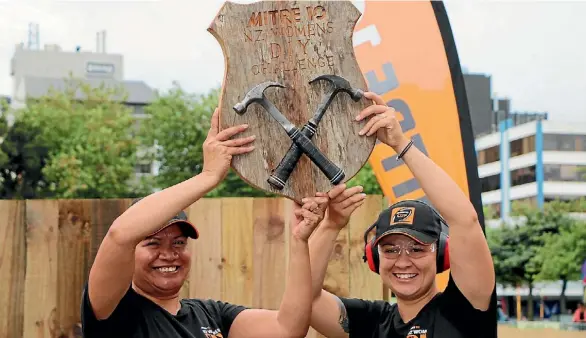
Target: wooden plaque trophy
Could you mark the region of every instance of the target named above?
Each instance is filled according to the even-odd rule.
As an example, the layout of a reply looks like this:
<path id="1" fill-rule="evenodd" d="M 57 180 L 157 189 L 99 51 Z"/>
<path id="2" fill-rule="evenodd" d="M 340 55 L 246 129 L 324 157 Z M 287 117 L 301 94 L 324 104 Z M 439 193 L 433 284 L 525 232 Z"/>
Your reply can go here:
<path id="1" fill-rule="evenodd" d="M 250 128 L 241 136 L 256 135 L 254 152 L 234 157 L 232 168 L 246 181 L 257 188 L 284 196 L 299 202 L 302 198 L 315 195 L 316 191 L 328 192 L 332 186 L 346 181 L 354 176 L 367 161 L 375 145 L 376 138 L 357 135 L 366 122 L 355 122 L 356 115 L 372 103 L 362 97 L 366 84 L 355 57 L 352 40 L 355 25 L 361 14 L 350 1 L 261 1 L 244 4 L 225 2 L 208 29 L 221 45 L 225 60 L 225 71 L 219 105 L 221 129 L 247 122 Z"/>

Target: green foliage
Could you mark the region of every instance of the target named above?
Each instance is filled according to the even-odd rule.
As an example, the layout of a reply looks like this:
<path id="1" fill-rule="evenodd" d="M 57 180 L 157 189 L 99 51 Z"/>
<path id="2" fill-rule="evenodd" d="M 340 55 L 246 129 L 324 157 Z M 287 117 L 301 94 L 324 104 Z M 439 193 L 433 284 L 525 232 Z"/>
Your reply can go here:
<path id="1" fill-rule="evenodd" d="M 203 168 L 203 145 L 210 127 L 210 120 L 214 110 L 218 106 L 219 88 L 214 89 L 202 95 L 190 94 L 184 91 L 177 83 L 167 92 L 159 95 L 155 102 L 145 109 L 148 118 L 143 121 L 139 132 L 145 149 L 156 143 L 155 150 L 148 154 L 149 158 L 158 161 L 160 165 L 159 174 L 149 182 L 143 182 L 143 184 L 161 189 L 174 185 L 200 173 Z M 224 181 L 215 189 L 209 193 L 207 197 L 226 197 L 231 196 L 250 197 L 271 196 L 262 190 L 256 189 L 244 181 L 231 169 Z"/>
<path id="2" fill-rule="evenodd" d="M 10 110 L 9 106 L 6 100 L 0 97 L 0 137 L 3 143 L 8 131 L 8 125 L 6 115 Z M 8 155 L 0 148 L 0 172 L 5 170 L 2 170 L 9 160 Z"/>
<path id="3" fill-rule="evenodd" d="M 549 202 L 545 204 L 546 207 L 554 209 L 565 212 L 586 212 L 586 197 L 581 197 L 576 199 L 570 200 L 561 200 L 557 199 L 553 201 Z M 586 181 L 586 176 L 585 179 Z"/>
<path id="4" fill-rule="evenodd" d="M 497 229 L 487 228 L 487 239 L 493 258 L 497 282 L 507 285 L 513 286 L 532 282 L 530 274 L 528 277 L 525 268 L 533 254 L 525 243 L 521 239 L 519 226 L 503 226 Z"/>
<path id="5" fill-rule="evenodd" d="M 556 203 L 548 204 L 541 210 L 528 204 L 517 204 L 513 205 L 512 212 L 512 216 L 522 216 L 524 219 L 521 224 L 515 225 L 513 234 L 516 238 L 519 248 L 522 248 L 522 252 L 517 263 L 524 268 L 524 280 L 530 283 L 535 282 L 537 274 L 541 271 L 541 264 L 534 259 L 545 243 L 545 236 L 559 234 L 561 230 L 569 229 L 573 222 L 566 212 L 557 208 Z"/>
<path id="6" fill-rule="evenodd" d="M 2 135 L 3 141 L 0 147 L 0 154 L 1 158 L 0 162 L 0 179 L 2 182 L 0 193 L 0 198 L 7 199 L 23 199 L 40 198 L 52 195 L 47 190 L 47 184 L 44 175 L 42 171 L 49 157 L 49 149 L 43 140 L 39 129 L 28 126 L 21 121 L 18 121 Z"/>
<path id="7" fill-rule="evenodd" d="M 498 215 L 495 209 L 492 207 L 488 205 L 484 205 L 483 208 L 483 210 L 484 218 L 488 220 L 498 218 Z"/>
<path id="8" fill-rule="evenodd" d="M 581 279 L 581 266 L 586 258 L 586 223 L 574 220 L 570 220 L 568 227 L 561 228 L 558 234 L 547 233 L 542 236 L 543 244 L 532 259 L 533 265 L 539 267 L 535 280 L 544 281 L 571 280 L 577 280 Z"/>
<path id="9" fill-rule="evenodd" d="M 165 188 L 183 181 L 201 172 L 203 163 L 203 153 L 202 146 L 210 126 L 210 119 L 214 109 L 217 105 L 218 91 L 214 90 L 204 95 L 189 94 L 176 84 L 166 93 L 158 96 L 156 100 L 144 110 L 148 117 L 142 121 L 139 133 L 144 150 L 156 145 L 155 149 L 143 157 L 158 161 L 160 166 L 158 174 L 152 183 L 154 188 Z"/>
<path id="10" fill-rule="evenodd" d="M 275 195 L 256 188 L 249 184 L 240 177 L 234 170 L 230 169 L 225 179 L 213 190 L 205 197 L 273 197 L 277 195 Z"/>
<path id="11" fill-rule="evenodd" d="M 384 195 L 371 166 L 370 163 L 367 162 L 357 174 L 351 179 L 347 183 L 347 187 L 361 185 L 364 189 L 364 193 L 368 195 Z"/>
<path id="12" fill-rule="evenodd" d="M 28 168 L 33 170 L 34 177 L 27 177 L 32 180 L 21 185 L 27 190 L 36 189 L 35 196 L 51 196 L 59 198 L 114 198 L 135 196 L 129 180 L 133 177 L 137 143 L 130 132 L 133 121 L 131 110 L 122 103 L 125 95 L 122 89 L 102 86 L 94 88 L 83 82 L 69 78 L 66 89 L 62 91 L 52 91 L 47 95 L 35 100 L 29 100 L 27 107 L 17 113 L 15 125 L 8 134 L 12 144 L 7 145 L 13 160 L 20 158 L 20 163 L 13 163 L 11 168 L 29 174 Z M 30 142 L 22 142 L 19 136 L 23 136 Z M 27 153 L 32 148 L 35 154 Z"/>
<path id="13" fill-rule="evenodd" d="M 493 258 L 497 281 L 506 285 L 527 285 L 530 289 L 536 281 L 570 280 L 579 279 L 580 267 L 586 257 L 586 224 L 571 217 L 568 213 L 569 208 L 568 203 L 555 201 L 545 204 L 542 211 L 530 204 L 518 203 L 512 205 L 512 216 L 517 217 L 516 221 L 505 224 L 497 229 L 487 228 L 487 238 Z M 530 320 L 533 312 L 529 310 Z"/>
<path id="14" fill-rule="evenodd" d="M 3 184 L 0 194 L 5 198 L 109 198 L 132 197 L 168 187 L 183 181 L 201 172 L 203 164 L 203 144 L 209 129 L 211 116 L 218 103 L 219 87 L 201 95 L 186 93 L 177 83 L 145 109 L 146 117 L 137 121 L 128 107 L 123 104 L 126 95 L 122 88 L 99 87 L 93 88 L 80 81 L 70 78 L 65 91 L 51 91 L 48 95 L 28 102 L 27 107 L 15 113 L 16 123 L 9 129 L 4 118 L 0 118 L 0 135 L 4 140 L 0 146 L 0 178 Z M 234 196 L 261 197 L 274 195 L 253 187 L 230 170 L 225 180 L 208 195 L 209 197 Z M 383 194 L 368 163 L 348 184 L 352 185 L 362 185 L 366 194 Z M 157 161 L 159 165 L 158 175 L 143 177 L 139 185 L 130 179 L 134 177 L 134 167 L 138 160 L 145 161 Z M 2 112 L 9 108 L 4 104 Z"/>

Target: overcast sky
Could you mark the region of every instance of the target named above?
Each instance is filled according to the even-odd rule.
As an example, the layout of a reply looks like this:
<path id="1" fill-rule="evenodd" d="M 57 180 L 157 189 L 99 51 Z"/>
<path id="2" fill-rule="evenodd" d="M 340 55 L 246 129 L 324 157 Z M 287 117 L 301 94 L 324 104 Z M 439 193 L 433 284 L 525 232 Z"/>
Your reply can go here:
<path id="1" fill-rule="evenodd" d="M 136 80 L 143 80 L 154 88 L 166 89 L 176 80 L 189 91 L 204 91 L 219 84 L 223 76 L 223 55 L 217 42 L 206 30 L 223 1 L 213 0 L 195 0 L 57 1 L 0 0 L 0 94 L 9 95 L 11 90 L 9 63 L 16 43 L 26 42 L 28 22 L 39 23 L 41 45 L 56 43 L 66 50 L 74 50 L 78 44 L 84 49 L 95 50 L 96 31 L 107 29 L 107 51 L 124 55 L 125 78 Z M 518 111 L 548 111 L 552 120 L 575 121 L 586 121 L 586 19 L 586 1 L 505 1 L 447 0 L 446 4 L 462 65 L 467 71 L 491 74 L 494 96 L 511 98 L 512 109 Z"/>

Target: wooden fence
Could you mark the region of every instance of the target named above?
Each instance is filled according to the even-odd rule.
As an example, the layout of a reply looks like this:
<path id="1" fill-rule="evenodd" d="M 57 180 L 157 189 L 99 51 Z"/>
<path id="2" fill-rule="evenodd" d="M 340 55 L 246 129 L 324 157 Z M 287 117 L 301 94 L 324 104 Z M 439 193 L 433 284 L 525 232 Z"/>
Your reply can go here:
<path id="1" fill-rule="evenodd" d="M 100 243 L 109 226 L 131 204 L 129 199 L 111 200 L 52 200 L 0 201 L 0 337 L 19 338 L 68 337 L 72 329 L 80 320 L 80 305 L 81 291 Z M 289 223 L 292 204 L 285 198 L 221 198 L 200 200 L 186 210 L 190 219 L 199 229 L 201 238 L 189 244 L 193 254 L 190 276 L 182 291 L 182 297 L 217 299 L 253 307 L 277 309 L 284 290 L 288 257 Z M 385 299 L 387 295 L 377 275 L 369 271 L 363 260 L 363 232 L 374 221 L 384 206 L 384 199 L 380 196 L 368 196 L 364 205 L 355 212 L 349 224 L 338 238 L 328 269 L 325 287 L 337 295 L 359 297 L 367 299 Z M 319 336 L 312 331 L 310 337 Z"/>

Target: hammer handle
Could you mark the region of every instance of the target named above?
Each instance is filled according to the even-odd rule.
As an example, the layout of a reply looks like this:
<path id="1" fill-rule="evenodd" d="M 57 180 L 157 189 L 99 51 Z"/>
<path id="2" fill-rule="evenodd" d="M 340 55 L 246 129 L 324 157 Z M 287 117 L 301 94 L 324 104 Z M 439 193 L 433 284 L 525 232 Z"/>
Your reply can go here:
<path id="1" fill-rule="evenodd" d="M 274 187 L 278 189 L 282 189 L 296 165 L 302 154 L 305 153 L 318 167 L 326 176 L 332 184 L 337 184 L 342 181 L 345 176 L 344 172 L 327 158 L 319 149 L 317 149 L 310 139 L 315 132 L 315 128 L 307 123 L 300 132 L 296 127 L 290 133 L 290 138 L 294 141 L 289 150 L 279 165 L 275 170 L 273 174 L 269 177 L 268 182 Z"/>
<path id="2" fill-rule="evenodd" d="M 282 190 L 301 157 L 304 152 L 293 142 L 285 155 L 268 179 L 268 183 L 277 189 Z M 317 126 L 316 126 L 310 121 L 304 125 L 300 132 L 309 139 L 313 138 Z"/>

